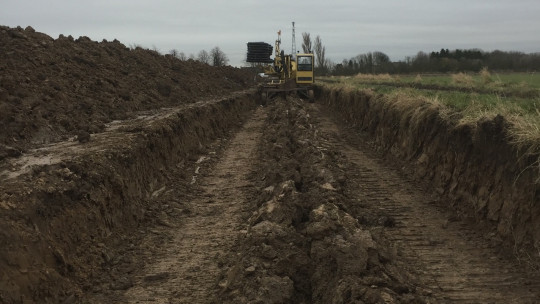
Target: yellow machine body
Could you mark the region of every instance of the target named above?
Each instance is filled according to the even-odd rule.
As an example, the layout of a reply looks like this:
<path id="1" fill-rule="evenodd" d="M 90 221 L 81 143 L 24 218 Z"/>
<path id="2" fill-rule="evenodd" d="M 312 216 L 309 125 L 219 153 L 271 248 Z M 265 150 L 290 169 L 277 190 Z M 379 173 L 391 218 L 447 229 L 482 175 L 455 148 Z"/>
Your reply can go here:
<path id="1" fill-rule="evenodd" d="M 281 32 L 279 31 L 274 50 L 274 56 L 273 63 L 263 67 L 264 74 L 268 76 L 268 80 L 261 88 L 262 93 L 267 97 L 274 96 L 280 93 L 286 94 L 290 92 L 296 92 L 313 101 L 314 67 L 314 55 L 311 53 L 306 53 L 291 55 L 285 55 L 280 47 L 281 41 Z"/>

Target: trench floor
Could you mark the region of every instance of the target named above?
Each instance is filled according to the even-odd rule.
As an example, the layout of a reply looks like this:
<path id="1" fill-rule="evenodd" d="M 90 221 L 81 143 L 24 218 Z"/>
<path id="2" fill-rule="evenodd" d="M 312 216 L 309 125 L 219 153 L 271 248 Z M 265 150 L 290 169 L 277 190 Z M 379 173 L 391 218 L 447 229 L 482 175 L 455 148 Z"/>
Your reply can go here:
<path id="1" fill-rule="evenodd" d="M 251 182 L 247 178 L 265 120 L 266 110 L 260 106 L 228 143 L 226 150 L 210 172 L 202 172 L 200 167 L 196 167 L 191 183 L 196 184 L 197 193 L 183 203 L 190 207 L 188 216 L 179 217 L 177 221 L 169 216 L 167 221 L 152 230 L 153 235 L 168 234 L 173 235 L 150 256 L 142 257 L 146 262 L 144 269 L 137 274 L 131 288 L 127 289 L 122 297 L 127 303 L 215 303 L 218 292 L 219 256 L 229 251 L 235 240 L 244 227 L 241 220 L 242 209 L 248 197 L 244 196 L 244 189 L 251 187 Z M 162 195 L 175 199 L 175 195 L 174 189 Z M 203 162 L 205 158 L 201 157 L 197 162 Z"/>
<path id="2" fill-rule="evenodd" d="M 326 115 L 324 107 L 314 104 L 311 108 L 311 113 L 320 120 L 321 131 L 330 134 L 335 148 L 341 151 L 351 163 L 352 172 L 348 174 L 349 194 L 366 210 L 385 215 L 396 223 L 385 228 L 383 233 L 393 247 L 396 257 L 396 262 L 417 276 L 419 280 L 418 287 L 433 299 L 434 303 L 540 303 L 540 276 L 532 271 L 528 271 L 527 265 L 520 265 L 499 255 L 496 245 L 491 243 L 479 233 L 471 223 L 460 220 L 434 196 L 409 180 L 402 172 L 386 162 L 382 156 L 370 148 L 366 140 L 354 130 L 343 128 L 337 120 Z"/>
<path id="3" fill-rule="evenodd" d="M 459 220 L 434 195 L 420 187 L 371 148 L 362 136 L 344 127 L 319 104 L 308 104 L 307 108 L 319 131 L 329 135 L 331 148 L 341 152 L 350 164 L 346 189 L 347 193 L 358 205 L 359 209 L 385 215 L 395 223 L 380 232 L 395 252 L 393 263 L 417 277 L 417 290 L 433 303 L 540 303 L 540 278 L 538 274 L 498 254 L 497 246 L 481 235 L 470 222 Z M 190 206 L 173 212 L 149 231 L 150 235 L 143 241 L 154 247 L 141 253 L 138 259 L 144 260 L 144 267 L 134 270 L 130 285 L 121 289 L 114 299 L 120 303 L 218 303 L 219 292 L 220 257 L 231 251 L 239 234 L 244 233 L 247 226 L 242 219 L 255 186 L 248 178 L 257 160 L 257 145 L 263 133 L 267 112 L 266 108 L 259 107 L 229 142 L 212 166 L 203 166 L 204 156 L 196 161 L 202 165 L 191 172 L 194 192 L 187 196 L 183 188 L 176 188 L 173 180 L 152 194 L 162 204 L 171 201 L 170 206 Z"/>

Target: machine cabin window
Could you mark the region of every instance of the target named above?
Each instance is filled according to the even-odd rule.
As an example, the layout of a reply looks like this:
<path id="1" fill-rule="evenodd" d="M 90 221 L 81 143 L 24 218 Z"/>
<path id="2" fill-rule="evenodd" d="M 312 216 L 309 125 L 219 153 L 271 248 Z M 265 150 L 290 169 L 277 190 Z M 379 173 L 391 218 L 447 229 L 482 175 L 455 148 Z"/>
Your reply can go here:
<path id="1" fill-rule="evenodd" d="M 313 70 L 312 65 L 313 67 L 313 62 L 312 57 L 304 56 L 299 56 L 298 59 L 298 65 L 297 70 L 300 71 L 311 71 Z"/>

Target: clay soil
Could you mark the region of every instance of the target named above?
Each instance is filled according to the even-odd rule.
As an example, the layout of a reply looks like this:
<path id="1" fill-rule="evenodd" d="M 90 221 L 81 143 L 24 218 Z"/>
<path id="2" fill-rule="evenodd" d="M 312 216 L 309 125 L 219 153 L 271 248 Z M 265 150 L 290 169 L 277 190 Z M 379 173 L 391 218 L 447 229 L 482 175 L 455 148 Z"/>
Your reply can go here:
<path id="1" fill-rule="evenodd" d="M 140 48 L 130 49 L 117 40 L 96 42 L 86 37 L 77 38 L 61 36 L 54 39 L 29 27 L 25 29 L 19 28 L 0 27 L 0 52 L 2 56 L 0 63 L 0 122 L 2 129 L 0 136 L 0 160 L 7 157 L 16 156 L 32 147 L 68 139 L 75 136 L 102 132 L 109 121 L 136 117 L 136 112 L 196 102 L 202 98 L 217 96 L 245 88 L 253 81 L 253 75 L 247 71 L 229 67 L 212 67 L 192 60 L 181 61 L 169 55 L 164 56 L 154 51 Z"/>
<path id="2" fill-rule="evenodd" d="M 417 179 L 406 162 L 381 151 L 370 135 L 351 128 L 321 100 L 314 103 L 292 96 L 276 99 L 262 106 L 252 87 L 252 74 L 235 68 L 214 68 L 194 62 L 184 62 L 146 50 L 130 50 L 118 42 L 93 42 L 87 39 L 51 38 L 30 29 L 1 28 L 0 35 L 7 60 L 0 61 L 0 122 L 3 128 L 0 170 L 0 303 L 537 303 L 540 296 L 540 275 L 537 270 L 505 254 L 503 242 L 485 233 L 476 222 L 460 216 L 440 192 Z"/>

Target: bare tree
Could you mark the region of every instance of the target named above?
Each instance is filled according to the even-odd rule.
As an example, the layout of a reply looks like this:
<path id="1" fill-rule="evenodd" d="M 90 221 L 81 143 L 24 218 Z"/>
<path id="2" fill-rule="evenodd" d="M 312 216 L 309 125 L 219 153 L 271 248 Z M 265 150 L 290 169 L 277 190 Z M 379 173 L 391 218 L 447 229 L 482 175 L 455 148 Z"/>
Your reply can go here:
<path id="1" fill-rule="evenodd" d="M 227 65 L 229 60 L 225 53 L 217 46 L 210 51 L 210 56 L 214 67 L 215 66 L 223 66 Z"/>
<path id="2" fill-rule="evenodd" d="M 325 46 L 322 45 L 322 40 L 321 40 L 319 35 L 317 35 L 317 36 L 314 43 L 314 50 L 318 69 L 324 72 L 326 68 L 326 64 L 327 62 L 325 56 Z"/>
<path id="3" fill-rule="evenodd" d="M 178 59 L 182 61 L 188 60 L 184 52 L 179 52 L 178 50 L 174 49 L 173 49 L 169 52 L 169 54 Z"/>
<path id="4" fill-rule="evenodd" d="M 198 53 L 197 60 L 203 63 L 210 64 L 210 56 L 206 50 L 202 50 Z"/>
<path id="5" fill-rule="evenodd" d="M 302 47 L 304 53 L 311 53 L 312 51 L 312 44 L 310 36 L 310 33 L 303 32 L 302 35 L 303 40 Z"/>

